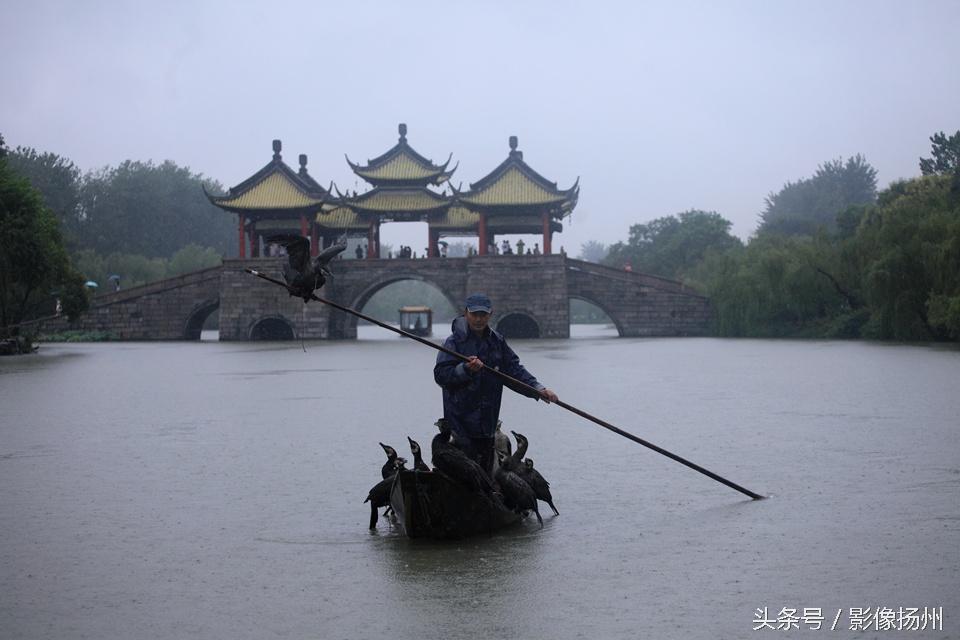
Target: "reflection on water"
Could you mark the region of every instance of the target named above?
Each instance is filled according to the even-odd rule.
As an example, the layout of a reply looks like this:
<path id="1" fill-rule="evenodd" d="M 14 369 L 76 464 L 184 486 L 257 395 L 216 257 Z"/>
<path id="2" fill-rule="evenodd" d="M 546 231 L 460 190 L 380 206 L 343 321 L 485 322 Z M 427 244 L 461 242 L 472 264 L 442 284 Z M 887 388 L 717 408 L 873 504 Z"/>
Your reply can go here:
<path id="1" fill-rule="evenodd" d="M 577 340 L 513 341 L 525 364 L 566 401 L 771 498 L 755 503 L 722 485 L 558 408 L 506 393 L 503 422 L 530 438 L 530 456 L 549 481 L 562 516 L 544 515 L 544 529 L 529 521 L 497 535 L 444 543 L 404 539 L 383 520 L 371 535 L 365 498 L 384 460 L 379 441 L 406 451 L 406 436 L 429 443 L 442 404 L 431 374 L 435 352 L 375 327 L 360 327 L 361 340 L 336 342 L 47 344 L 34 356 L 0 359 L 0 636 L 16 638 L 104 637 L 195 638 L 332 637 L 635 638 L 743 637 L 750 635 L 755 608 L 944 606 L 945 615 L 960 610 L 957 569 L 960 564 L 960 437 L 957 427 L 960 354 L 954 349 L 850 343 L 693 339 L 622 339 L 603 336 L 595 325 Z"/>

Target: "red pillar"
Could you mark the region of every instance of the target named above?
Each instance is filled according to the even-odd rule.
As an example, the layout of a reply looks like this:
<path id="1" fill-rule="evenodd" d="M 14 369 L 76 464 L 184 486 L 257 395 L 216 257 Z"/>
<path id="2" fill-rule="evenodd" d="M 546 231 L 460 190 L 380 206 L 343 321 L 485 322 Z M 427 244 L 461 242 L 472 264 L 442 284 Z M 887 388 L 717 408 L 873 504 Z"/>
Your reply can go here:
<path id="1" fill-rule="evenodd" d="M 249 232 L 250 250 L 250 254 L 252 258 L 259 257 L 259 238 L 256 232 L 256 221 L 251 221 Z"/>
<path id="2" fill-rule="evenodd" d="M 479 213 L 478 232 L 478 255 L 487 255 L 487 248 L 488 244 L 487 235 L 487 222 L 485 213 Z"/>
<path id="3" fill-rule="evenodd" d="M 239 214 L 238 237 L 239 241 L 238 250 L 238 255 L 240 259 L 246 259 L 245 236 L 245 218 L 243 214 Z"/>
<path id="4" fill-rule="evenodd" d="M 550 218 L 549 213 L 545 212 L 542 214 L 543 234 L 543 255 L 551 255 L 551 239 L 552 233 L 550 227 Z"/>
<path id="5" fill-rule="evenodd" d="M 301 235 L 304 237 L 308 237 L 309 235 L 307 217 L 301 213 L 300 218 Z"/>
<path id="6" fill-rule="evenodd" d="M 367 259 L 370 260 L 374 259 L 376 242 L 375 236 L 377 230 L 376 225 L 376 221 L 371 221 L 368 230 Z"/>
<path id="7" fill-rule="evenodd" d="M 440 230 L 428 227 L 428 257 L 433 258 L 438 256 L 438 251 L 439 231 Z"/>
<path id="8" fill-rule="evenodd" d="M 316 257 L 319 252 L 319 248 L 318 227 L 315 222 L 310 224 L 311 232 L 310 236 L 311 238 L 311 256 Z"/>

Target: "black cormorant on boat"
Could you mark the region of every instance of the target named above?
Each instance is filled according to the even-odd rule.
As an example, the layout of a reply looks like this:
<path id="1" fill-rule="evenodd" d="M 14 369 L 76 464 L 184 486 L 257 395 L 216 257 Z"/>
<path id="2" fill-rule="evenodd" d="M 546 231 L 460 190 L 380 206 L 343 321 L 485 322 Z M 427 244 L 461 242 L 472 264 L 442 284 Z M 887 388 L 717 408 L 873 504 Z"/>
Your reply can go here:
<path id="1" fill-rule="evenodd" d="M 497 452 L 500 463 L 495 475 L 507 506 L 518 512 L 533 511 L 536 515 L 542 529 L 543 521 L 538 509 L 536 495 L 533 489 L 515 470 L 514 459 L 505 457 L 502 452 Z"/>
<path id="2" fill-rule="evenodd" d="M 423 461 L 420 445 L 408 436 L 408 441 L 414 457 L 414 461 L 413 470 L 429 472 L 430 470 L 429 466 Z"/>
<path id="3" fill-rule="evenodd" d="M 478 463 L 450 442 L 451 434 L 449 425 L 442 418 L 436 423 L 440 431 L 432 440 L 432 460 L 434 467 L 452 479 L 481 494 L 493 494 L 493 484 L 491 479 Z"/>
<path id="4" fill-rule="evenodd" d="M 514 431 L 511 431 L 511 433 L 517 441 L 517 449 L 510 457 L 511 466 L 515 470 L 519 468 L 526 453 L 528 448 L 529 442 L 525 436 Z"/>
<path id="5" fill-rule="evenodd" d="M 538 500 L 542 501 L 548 504 L 553 511 L 555 515 L 559 515 L 559 511 L 554 505 L 552 496 L 549 488 L 550 484 L 534 467 L 534 463 L 532 459 L 526 458 L 517 470 L 518 475 L 530 485 L 534 492 Z"/>
<path id="6" fill-rule="evenodd" d="M 391 490 L 397 477 L 396 472 L 394 474 L 382 480 L 371 488 L 365 501 L 371 503 L 371 511 L 369 527 L 371 530 L 376 528 L 378 520 L 378 509 L 382 507 L 388 507 L 387 511 L 391 511 L 390 500 Z M 385 517 L 387 512 L 385 511 Z"/>
<path id="7" fill-rule="evenodd" d="M 384 450 L 387 456 L 387 460 L 381 469 L 382 477 L 385 479 L 393 475 L 399 470 L 403 469 L 407 459 L 399 457 L 397 451 L 391 446 L 379 443 Z"/>
<path id="8" fill-rule="evenodd" d="M 288 256 L 288 262 L 284 265 L 283 276 L 287 284 L 291 296 L 295 296 L 303 298 L 305 302 L 309 301 L 314 291 L 321 288 L 324 284 L 327 276 L 333 275 L 325 266 L 339 254 L 346 249 L 346 242 L 343 238 L 336 244 L 323 250 L 311 260 L 310 255 L 310 242 L 308 238 L 294 234 L 278 234 L 265 238 L 268 243 L 280 244 L 286 249 Z"/>

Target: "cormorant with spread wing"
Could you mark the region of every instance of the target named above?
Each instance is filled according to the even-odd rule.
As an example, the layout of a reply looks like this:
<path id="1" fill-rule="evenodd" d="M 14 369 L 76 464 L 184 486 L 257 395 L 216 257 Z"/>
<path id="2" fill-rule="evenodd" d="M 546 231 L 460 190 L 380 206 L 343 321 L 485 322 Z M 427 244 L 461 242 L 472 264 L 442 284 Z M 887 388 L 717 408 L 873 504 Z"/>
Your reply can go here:
<path id="1" fill-rule="evenodd" d="M 311 260 L 310 255 L 310 242 L 308 238 L 293 234 L 276 234 L 265 239 L 270 243 L 279 244 L 284 247 L 288 255 L 288 263 L 284 266 L 283 275 L 291 295 L 303 298 L 305 302 L 309 301 L 313 293 L 324 285 L 327 276 L 333 275 L 325 266 L 347 247 L 345 236 L 339 240 L 337 244 L 328 247 Z"/>

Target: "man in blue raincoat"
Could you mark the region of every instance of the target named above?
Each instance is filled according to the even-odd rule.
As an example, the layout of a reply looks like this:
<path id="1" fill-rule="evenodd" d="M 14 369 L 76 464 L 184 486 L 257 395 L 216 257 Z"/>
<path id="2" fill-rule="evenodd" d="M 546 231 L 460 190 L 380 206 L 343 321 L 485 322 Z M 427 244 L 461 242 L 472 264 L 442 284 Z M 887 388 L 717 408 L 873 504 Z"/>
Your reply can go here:
<path id="1" fill-rule="evenodd" d="M 557 401 L 557 395 L 538 381 L 520 362 L 518 357 L 508 345 L 504 337 L 488 326 L 492 312 L 492 303 L 485 294 L 473 294 L 466 299 L 464 314 L 452 322 L 452 334 L 443 342 L 445 347 L 470 358 L 465 362 L 443 352 L 439 352 L 434 370 L 435 381 L 442 387 L 444 416 L 453 431 L 455 443 L 490 473 L 493 466 L 495 433 L 500 411 L 503 382 L 501 378 L 483 369 L 484 365 L 502 372 L 532 387 L 537 392 L 521 387 L 510 387 L 517 393 L 548 402 Z"/>

